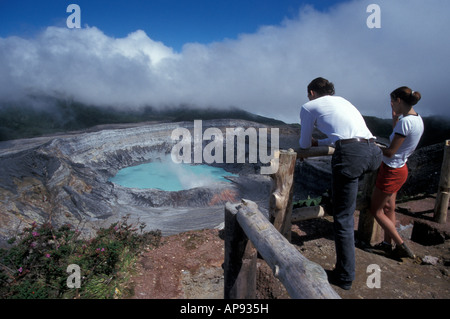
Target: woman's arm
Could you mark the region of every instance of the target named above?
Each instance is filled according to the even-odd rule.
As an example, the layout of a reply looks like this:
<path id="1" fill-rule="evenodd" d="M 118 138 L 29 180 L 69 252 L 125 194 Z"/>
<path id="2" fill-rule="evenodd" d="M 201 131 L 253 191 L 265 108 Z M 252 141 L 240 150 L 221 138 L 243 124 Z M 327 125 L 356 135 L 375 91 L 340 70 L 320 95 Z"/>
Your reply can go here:
<path id="1" fill-rule="evenodd" d="M 384 155 L 390 158 L 391 157 L 395 154 L 403 143 L 406 137 L 396 133 L 392 141 L 389 146 L 390 147 L 384 148 L 382 148 L 383 155 Z"/>

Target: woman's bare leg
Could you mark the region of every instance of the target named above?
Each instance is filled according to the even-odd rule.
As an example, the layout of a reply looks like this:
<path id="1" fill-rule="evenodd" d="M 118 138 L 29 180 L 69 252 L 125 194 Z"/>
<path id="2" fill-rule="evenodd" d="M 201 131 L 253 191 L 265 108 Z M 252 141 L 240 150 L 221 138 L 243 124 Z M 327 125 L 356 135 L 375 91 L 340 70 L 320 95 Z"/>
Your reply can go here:
<path id="1" fill-rule="evenodd" d="M 399 245 L 403 243 L 403 240 L 398 233 L 395 227 L 396 220 L 395 215 L 395 207 L 396 193 L 392 194 L 388 194 L 383 192 L 375 187 L 372 195 L 371 206 L 371 212 L 376 220 L 380 225 L 383 229 L 385 234 L 384 238 L 387 243 L 390 243 L 392 239 L 397 244 Z"/>

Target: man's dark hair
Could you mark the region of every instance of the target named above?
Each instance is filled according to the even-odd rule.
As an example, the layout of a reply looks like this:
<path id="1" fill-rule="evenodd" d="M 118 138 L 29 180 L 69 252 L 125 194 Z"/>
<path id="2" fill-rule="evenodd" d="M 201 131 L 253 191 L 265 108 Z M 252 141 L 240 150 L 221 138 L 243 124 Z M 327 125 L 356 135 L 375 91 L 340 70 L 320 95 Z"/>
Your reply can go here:
<path id="1" fill-rule="evenodd" d="M 310 91 L 314 91 L 321 96 L 328 95 L 334 95 L 335 93 L 334 84 L 325 79 L 321 77 L 319 77 L 315 79 L 308 85 L 308 93 L 310 93 Z"/>

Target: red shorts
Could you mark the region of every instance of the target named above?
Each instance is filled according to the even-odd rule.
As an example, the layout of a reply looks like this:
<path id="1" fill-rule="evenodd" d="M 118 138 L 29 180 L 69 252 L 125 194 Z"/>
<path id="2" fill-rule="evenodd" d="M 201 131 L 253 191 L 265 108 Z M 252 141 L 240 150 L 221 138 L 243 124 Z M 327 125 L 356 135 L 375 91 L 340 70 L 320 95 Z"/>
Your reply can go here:
<path id="1" fill-rule="evenodd" d="M 397 193 L 406 181 L 408 176 L 408 169 L 406 164 L 400 168 L 392 168 L 386 165 L 383 161 L 378 172 L 376 183 L 376 187 L 382 191 L 382 192 L 390 194 Z"/>

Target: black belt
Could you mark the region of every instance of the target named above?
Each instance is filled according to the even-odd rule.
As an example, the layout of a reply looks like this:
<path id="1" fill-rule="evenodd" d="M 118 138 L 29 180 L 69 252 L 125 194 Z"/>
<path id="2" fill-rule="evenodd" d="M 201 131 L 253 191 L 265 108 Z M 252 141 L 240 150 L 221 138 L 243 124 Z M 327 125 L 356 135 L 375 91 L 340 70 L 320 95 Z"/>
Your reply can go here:
<path id="1" fill-rule="evenodd" d="M 335 143 L 336 146 L 339 146 L 344 144 L 355 143 L 370 143 L 375 142 L 375 139 L 373 138 L 369 139 L 359 138 L 352 138 L 348 139 L 345 139 L 337 140 Z"/>

